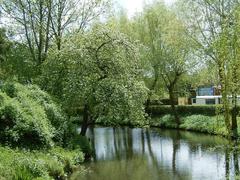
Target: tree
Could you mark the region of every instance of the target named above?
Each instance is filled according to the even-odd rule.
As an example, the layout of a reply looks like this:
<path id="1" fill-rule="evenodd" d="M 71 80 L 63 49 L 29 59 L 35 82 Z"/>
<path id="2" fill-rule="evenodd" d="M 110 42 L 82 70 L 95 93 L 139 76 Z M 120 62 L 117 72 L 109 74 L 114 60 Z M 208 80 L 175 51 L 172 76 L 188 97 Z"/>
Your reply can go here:
<path id="1" fill-rule="evenodd" d="M 95 122 L 101 122 L 107 124 L 126 124 L 130 122 L 135 125 L 144 123 L 145 114 L 144 111 L 143 104 L 145 100 L 146 90 L 144 84 L 139 77 L 141 70 L 139 66 L 139 62 L 135 45 L 128 40 L 123 34 L 117 32 L 113 29 L 104 28 L 97 25 L 85 34 L 78 33 L 68 37 L 67 43 L 63 46 L 61 51 L 55 50 L 52 51 L 45 65 L 46 66 L 45 71 L 49 68 L 48 73 L 54 72 L 50 68 L 62 64 L 66 67 L 67 71 L 65 79 L 63 92 L 66 105 L 70 107 L 83 107 L 83 122 L 81 131 L 81 135 L 85 135 L 88 125 L 89 125 Z"/>
<path id="2" fill-rule="evenodd" d="M 35 62 L 39 65 L 45 60 L 47 51 L 49 47 L 50 31 L 50 24 L 52 5 L 51 0 L 41 0 L 37 1 L 21 0 L 12 0 L 8 1 L 3 1 L 1 5 L 1 9 L 9 15 L 13 23 L 17 23 L 19 26 L 20 32 L 23 31 L 24 36 L 26 39 L 28 46 L 30 52 L 33 60 Z"/>
<path id="3" fill-rule="evenodd" d="M 200 0 L 195 1 L 187 0 L 183 2 L 182 6 L 186 8 L 181 10 L 186 15 L 182 16 L 186 21 L 186 25 L 188 25 L 188 34 L 196 43 L 199 47 L 199 49 L 202 53 L 202 57 L 204 57 L 213 62 L 217 66 L 218 70 L 219 81 L 221 85 L 223 108 L 224 110 L 225 124 L 230 136 L 236 136 L 237 123 L 236 118 L 236 107 L 232 114 L 232 121 L 230 121 L 231 104 L 228 97 L 232 96 L 234 100 L 235 99 L 233 104 L 236 104 L 236 90 L 233 96 L 231 88 L 233 84 L 237 84 L 236 68 L 232 68 L 234 63 L 236 65 L 236 45 L 236 36 L 237 24 L 235 16 L 236 16 L 235 10 L 239 5 L 239 0 L 228 0 L 230 1 L 222 0 L 218 1 Z"/>
<path id="4" fill-rule="evenodd" d="M 111 5 L 109 0 L 56 0 L 52 0 L 53 8 L 51 15 L 51 25 L 52 33 L 54 37 L 58 50 L 60 50 L 62 45 L 62 40 L 64 33 L 69 32 L 75 31 L 75 30 L 79 32 L 85 30 L 90 24 L 90 23 L 106 13 L 106 9 L 109 9 Z"/>
<path id="5" fill-rule="evenodd" d="M 146 6 L 142 14 L 135 17 L 135 21 L 133 27 L 139 30 L 135 33 L 135 37 L 143 44 L 143 48 L 141 50 L 142 55 L 143 61 L 147 62 L 148 66 L 145 70 L 145 77 L 149 77 L 148 78 L 147 82 L 149 90 L 148 98 L 146 104 L 146 111 L 148 111 L 150 105 L 150 101 L 153 95 L 157 90 L 157 85 L 160 84 L 160 80 L 163 80 L 163 85 L 167 90 L 177 125 L 181 124 L 180 123 L 175 106 L 176 100 L 176 86 L 179 81 L 181 77 L 188 69 L 192 64 L 189 57 L 191 46 L 190 47 L 191 42 L 185 35 L 185 28 L 183 23 L 178 19 L 174 13 L 166 8 L 163 2 L 155 2 Z"/>
<path id="6" fill-rule="evenodd" d="M 49 48 L 52 44 L 52 38 L 60 51 L 62 43 L 62 38 L 65 33 L 70 32 L 74 30 L 82 30 L 88 26 L 90 22 L 94 20 L 104 13 L 106 7 L 109 7 L 109 0 L 86 0 L 82 1 L 76 0 L 40 0 L 36 1 L 26 0 L 4 0 L 1 4 L 1 8 L 10 22 L 15 26 L 17 26 L 17 31 L 18 37 L 22 37 L 24 42 L 26 40 L 32 59 L 38 66 L 42 64 L 46 58 Z"/>
<path id="7" fill-rule="evenodd" d="M 166 28 L 165 33 L 162 39 L 164 44 L 163 47 L 163 51 L 162 56 L 164 57 L 160 63 L 160 73 L 169 94 L 169 97 L 172 110 L 174 114 L 175 120 L 178 128 L 180 124 L 180 120 L 175 106 L 177 99 L 178 92 L 176 88 L 183 75 L 186 74 L 189 69 L 195 66 L 195 62 L 191 55 L 194 53 L 194 46 L 190 39 L 189 40 L 185 33 L 186 28 L 183 23 L 179 20 L 177 18 L 173 13 L 169 19 L 165 27 Z"/>

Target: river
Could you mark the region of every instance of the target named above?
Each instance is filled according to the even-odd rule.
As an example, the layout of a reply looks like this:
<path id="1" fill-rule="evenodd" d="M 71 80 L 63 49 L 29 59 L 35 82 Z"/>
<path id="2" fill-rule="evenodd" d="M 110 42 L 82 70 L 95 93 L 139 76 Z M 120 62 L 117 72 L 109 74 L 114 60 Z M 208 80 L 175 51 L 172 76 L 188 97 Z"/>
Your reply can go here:
<path id="1" fill-rule="evenodd" d="M 203 180 L 234 179 L 235 175 L 239 174 L 239 157 L 236 151 L 229 147 L 230 142 L 225 139 L 220 137 L 184 131 L 160 129 L 154 128 L 149 129 L 133 128 L 133 129 L 125 127 L 120 128 L 104 127 L 95 127 L 88 130 L 87 135 L 90 139 L 95 152 L 95 156 L 94 161 L 84 164 L 86 170 L 84 174 L 82 171 L 76 171 L 71 177 L 71 179 L 90 180 L 192 180 L 190 179 Z"/>

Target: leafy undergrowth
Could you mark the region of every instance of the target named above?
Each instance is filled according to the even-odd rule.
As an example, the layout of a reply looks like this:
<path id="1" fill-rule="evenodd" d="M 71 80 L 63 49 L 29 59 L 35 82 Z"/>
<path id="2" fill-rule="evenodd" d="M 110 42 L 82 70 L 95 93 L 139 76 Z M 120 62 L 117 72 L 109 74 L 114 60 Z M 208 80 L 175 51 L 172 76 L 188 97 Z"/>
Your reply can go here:
<path id="1" fill-rule="evenodd" d="M 45 150 L 39 151 L 29 151 L 25 150 L 13 149 L 6 147 L 0 147 L 0 179 L 6 180 L 10 179 L 17 180 L 28 180 L 36 179 L 40 180 L 40 179 L 44 180 L 51 179 L 66 179 L 67 175 L 72 172 L 75 167 L 84 161 L 83 153 L 79 150 L 68 150 L 58 147 L 49 150 L 43 151 Z"/>
<path id="2" fill-rule="evenodd" d="M 0 146 L 0 180 L 5 179 L 21 180 L 44 179 L 66 179 L 67 175 L 72 173 L 73 169 L 81 163 L 88 152 L 91 148 L 86 138 L 79 138 L 73 142 L 74 137 L 77 136 L 75 125 L 67 119 L 65 114 L 51 96 L 34 85 L 24 85 L 13 82 L 7 82 L 0 85 L 0 142 L 3 146 Z M 60 147 L 66 147 L 69 149 L 64 149 Z"/>
<path id="3" fill-rule="evenodd" d="M 37 86 L 31 85 L 22 85 L 18 83 L 10 83 L 12 82 L 1 85 L 0 90 L 0 138 L 1 142 L 6 143 L 10 145 L 16 145 L 26 147 L 34 146 L 43 147 L 50 147 L 57 143 L 57 144 L 61 144 L 64 136 L 64 132 L 65 132 L 67 128 L 66 119 L 61 109 L 52 99 L 48 94 L 41 90 Z"/>
<path id="4" fill-rule="evenodd" d="M 196 115 L 192 115 L 188 116 L 183 116 L 179 119 L 181 119 L 180 129 L 190 130 L 194 131 L 203 132 L 207 133 L 212 134 L 227 136 L 227 134 L 228 134 L 224 123 L 224 119 L 223 116 L 214 116 Z M 176 128 L 177 126 L 174 120 L 174 118 L 173 116 L 168 114 L 160 117 L 155 117 L 150 120 L 150 125 L 153 126 L 163 127 L 170 128 Z M 238 133 L 239 133 L 240 136 L 240 130 Z"/>

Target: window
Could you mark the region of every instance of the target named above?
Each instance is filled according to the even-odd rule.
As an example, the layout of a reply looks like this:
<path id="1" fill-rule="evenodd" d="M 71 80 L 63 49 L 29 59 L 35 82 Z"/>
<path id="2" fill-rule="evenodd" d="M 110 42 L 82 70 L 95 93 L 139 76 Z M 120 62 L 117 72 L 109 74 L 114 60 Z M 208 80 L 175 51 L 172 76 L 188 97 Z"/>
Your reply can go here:
<path id="1" fill-rule="evenodd" d="M 215 99 L 206 99 L 205 102 L 207 104 L 215 104 Z"/>
<path id="2" fill-rule="evenodd" d="M 210 87 L 201 87 L 203 88 L 198 88 L 198 96 L 207 96 L 214 95 L 214 88 Z"/>

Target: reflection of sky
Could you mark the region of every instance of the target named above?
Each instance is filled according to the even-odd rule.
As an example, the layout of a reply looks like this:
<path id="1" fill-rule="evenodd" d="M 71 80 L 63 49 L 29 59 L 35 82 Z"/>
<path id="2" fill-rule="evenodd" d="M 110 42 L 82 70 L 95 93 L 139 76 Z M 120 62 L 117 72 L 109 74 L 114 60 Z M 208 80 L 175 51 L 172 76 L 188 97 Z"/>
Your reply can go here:
<path id="1" fill-rule="evenodd" d="M 161 171 L 168 172 L 172 175 L 173 167 L 173 143 L 177 144 L 175 149 L 176 154 L 175 158 L 176 166 L 176 171 L 179 176 L 191 177 L 191 179 L 221 179 L 224 177 L 225 169 L 225 159 L 224 150 L 207 151 L 207 145 L 205 144 L 197 143 L 187 139 L 180 139 L 175 135 L 171 136 L 171 132 L 176 132 L 174 131 L 166 131 L 167 133 L 159 131 L 156 134 L 155 130 L 150 132 L 150 146 L 148 146 L 146 131 L 144 130 L 143 135 L 144 139 L 142 139 L 142 129 L 133 129 L 129 131 L 120 128 L 116 129 L 117 135 L 116 133 L 114 137 L 114 132 L 112 128 L 95 128 L 94 132 L 95 136 L 95 143 L 96 155 L 97 159 L 103 161 L 107 164 L 109 161 L 106 160 L 116 160 L 116 153 L 118 151 L 121 155 L 120 154 L 120 159 L 126 159 L 129 151 L 127 153 L 126 149 L 131 150 L 132 148 L 133 155 L 130 156 L 136 155 L 139 158 L 143 157 L 143 146 L 142 142 L 144 142 L 144 154 L 147 155 L 148 160 L 151 173 L 157 175 L 157 169 L 161 169 Z M 209 147 L 214 147 L 215 139 L 213 138 L 211 143 L 211 137 L 208 136 Z M 116 141 L 115 145 L 117 144 L 117 151 L 115 150 L 114 144 L 114 140 Z M 132 141 L 128 141 L 128 137 L 131 137 L 132 137 Z M 126 133 L 131 132 L 130 136 Z M 152 157 L 150 151 L 151 151 L 153 155 Z M 199 139 L 196 136 L 195 139 Z M 127 149 L 126 146 L 130 146 Z M 201 134 L 200 136 L 205 136 Z"/>

